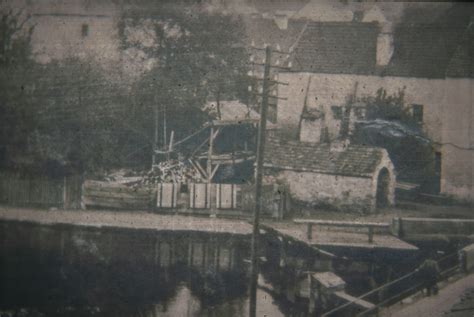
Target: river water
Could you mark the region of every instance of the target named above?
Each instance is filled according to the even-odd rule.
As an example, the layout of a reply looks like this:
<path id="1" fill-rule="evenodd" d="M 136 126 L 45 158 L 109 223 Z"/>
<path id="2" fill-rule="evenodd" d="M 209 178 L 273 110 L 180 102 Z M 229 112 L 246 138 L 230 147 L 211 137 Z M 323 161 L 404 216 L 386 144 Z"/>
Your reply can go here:
<path id="1" fill-rule="evenodd" d="M 129 317 L 162 316 L 242 316 L 248 315 L 249 238 L 225 234 L 214 235 L 195 232 L 152 232 L 117 229 L 102 230 L 59 226 L 41 226 L 17 223 L 3 223 L 1 235 L 0 302 L 0 316 L 125 316 Z M 267 290 L 259 289 L 258 294 L 259 315 L 274 316 L 284 316 L 290 314 L 301 314 L 294 308 L 272 296 L 272 287 L 260 276 L 261 284 L 267 285 Z"/>
<path id="2" fill-rule="evenodd" d="M 113 228 L 91 228 L 60 225 L 42 226 L 28 223 L 12 222 L 0 222 L 1 257 L 0 278 L 0 316 L 109 316 L 140 317 L 171 316 L 248 316 L 249 259 L 250 237 L 246 236 L 183 231 L 162 232 Z M 283 252 L 273 241 L 262 241 L 262 261 L 257 300 L 258 316 L 308 316 L 308 302 L 305 298 L 305 270 L 335 271 L 348 282 L 346 289 L 355 295 L 360 294 L 374 286 L 370 281 L 385 282 L 387 277 L 381 273 L 394 271 L 381 264 L 373 265 L 362 262 L 347 262 L 324 258 L 309 253 L 300 246 L 292 246 Z M 367 279 L 369 270 L 372 278 Z"/>

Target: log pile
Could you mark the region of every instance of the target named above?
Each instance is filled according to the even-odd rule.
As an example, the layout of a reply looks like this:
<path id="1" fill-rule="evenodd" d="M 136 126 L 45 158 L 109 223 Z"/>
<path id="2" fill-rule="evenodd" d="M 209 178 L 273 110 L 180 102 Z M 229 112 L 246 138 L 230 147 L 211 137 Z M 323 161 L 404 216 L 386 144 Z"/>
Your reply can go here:
<path id="1" fill-rule="evenodd" d="M 199 182 L 203 182 L 201 175 L 191 166 L 175 159 L 161 162 L 148 171 L 132 171 L 123 169 L 115 171 L 107 175 L 103 180 L 108 182 L 120 184 L 130 187 L 136 188 L 143 187 L 155 187 L 160 183 L 178 183 Z"/>

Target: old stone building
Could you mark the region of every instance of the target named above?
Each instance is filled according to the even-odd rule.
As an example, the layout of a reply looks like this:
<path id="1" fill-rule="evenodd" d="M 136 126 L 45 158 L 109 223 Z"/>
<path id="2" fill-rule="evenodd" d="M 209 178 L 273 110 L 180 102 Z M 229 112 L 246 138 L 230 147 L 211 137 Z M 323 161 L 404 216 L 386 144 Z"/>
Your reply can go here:
<path id="1" fill-rule="evenodd" d="M 439 187 L 441 193 L 462 201 L 474 201 L 473 173 L 474 155 L 472 141 L 474 134 L 471 124 L 474 120 L 472 95 L 474 80 L 472 63 L 474 38 L 473 7 L 459 4 L 434 10 L 428 9 L 431 14 L 419 18 L 424 8 L 405 12 L 402 18 L 395 21 L 386 16 L 391 13 L 375 9 L 375 5 L 371 10 L 359 12 L 349 21 L 336 16 L 332 21 L 309 20 L 288 20 L 288 43 L 292 38 L 294 43 L 285 45 L 294 48 L 292 57 L 293 66 L 290 71 L 279 73 L 279 80 L 290 84 L 278 87 L 278 95 L 283 98 L 275 107 L 276 124 L 283 135 L 305 141 L 337 140 L 344 131 L 344 110 L 346 106 L 366 97 L 375 96 L 380 88 L 392 96 L 403 91 L 404 102 L 434 145 Z M 364 116 L 363 106 L 350 112 L 353 119 Z M 276 32 L 284 32 L 275 24 Z"/>
<path id="2" fill-rule="evenodd" d="M 376 208 L 394 204 L 395 177 L 393 165 L 385 149 L 365 146 L 351 145 L 344 143 L 314 143 L 294 141 L 283 141 L 272 137 L 267 144 L 264 166 L 266 182 L 285 184 L 290 192 L 292 199 L 305 205 L 330 207 L 342 210 L 352 210 L 373 212 Z"/>

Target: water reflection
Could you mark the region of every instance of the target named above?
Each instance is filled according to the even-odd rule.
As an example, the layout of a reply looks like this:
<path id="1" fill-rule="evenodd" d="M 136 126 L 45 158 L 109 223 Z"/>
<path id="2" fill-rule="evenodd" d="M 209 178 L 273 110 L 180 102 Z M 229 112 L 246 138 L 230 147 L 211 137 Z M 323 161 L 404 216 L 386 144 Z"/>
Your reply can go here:
<path id="1" fill-rule="evenodd" d="M 164 233 L 115 230 L 96 230 L 59 226 L 42 227 L 29 224 L 3 223 L 1 229 L 0 316 L 109 316 L 125 317 L 186 316 L 246 316 L 248 308 L 248 257 L 249 243 L 248 238 L 225 235 L 212 235 L 194 232 L 168 232 Z M 266 290 L 258 290 L 258 311 L 268 316 L 285 316 L 280 303 Z"/>
<path id="2" fill-rule="evenodd" d="M 106 228 L 84 228 L 61 225 L 47 226 L 10 222 L 0 222 L 0 246 L 1 258 L 0 281 L 0 316 L 100 316 L 135 317 L 154 316 L 248 316 L 248 290 L 250 237 L 227 234 L 208 234 L 200 232 L 161 232 Z M 261 264 L 257 304 L 259 315 L 276 316 L 307 316 L 311 305 L 308 272 L 334 272 L 347 282 L 346 290 L 352 295 L 357 296 L 400 275 L 416 266 L 416 258 L 399 253 L 384 252 L 385 257 L 375 257 L 368 252 L 365 259 L 351 259 L 326 257 L 302 244 L 292 243 L 267 234 L 261 244 Z M 320 312 L 329 310 L 335 303 L 312 303 L 313 312 Z"/>

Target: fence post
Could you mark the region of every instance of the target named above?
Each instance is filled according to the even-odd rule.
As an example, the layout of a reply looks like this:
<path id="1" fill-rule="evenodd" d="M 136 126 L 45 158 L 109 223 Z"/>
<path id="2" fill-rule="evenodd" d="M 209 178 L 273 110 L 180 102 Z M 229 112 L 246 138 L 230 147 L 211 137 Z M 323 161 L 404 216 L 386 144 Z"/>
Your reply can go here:
<path id="1" fill-rule="evenodd" d="M 69 205 L 67 201 L 68 197 L 67 186 L 67 178 L 65 175 L 63 178 L 63 209 L 65 209 L 69 208 Z"/>
<path id="2" fill-rule="evenodd" d="M 369 243 L 373 243 L 373 228 L 372 226 L 368 226 L 368 241 Z"/>
<path id="3" fill-rule="evenodd" d="M 312 240 L 312 229 L 313 225 L 310 223 L 308 223 L 307 226 L 307 238 L 308 240 Z"/>

